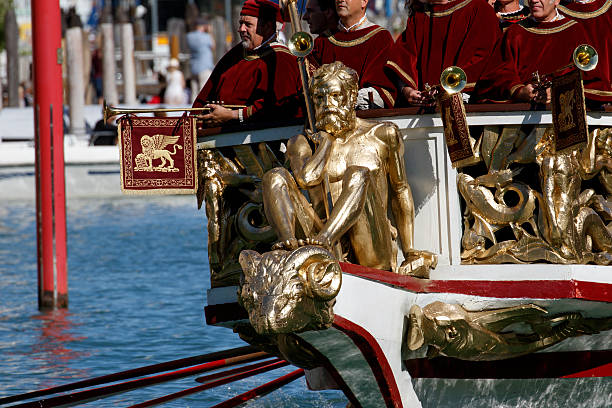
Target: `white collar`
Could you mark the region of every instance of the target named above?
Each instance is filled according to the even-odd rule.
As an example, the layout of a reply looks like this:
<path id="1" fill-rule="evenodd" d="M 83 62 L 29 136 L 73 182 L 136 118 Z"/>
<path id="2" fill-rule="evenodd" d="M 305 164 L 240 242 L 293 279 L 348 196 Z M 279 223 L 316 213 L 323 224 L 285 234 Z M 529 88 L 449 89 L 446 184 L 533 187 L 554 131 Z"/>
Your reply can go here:
<path id="1" fill-rule="evenodd" d="M 550 22 L 558 21 L 564 19 L 564 16 L 559 13 L 558 9 L 555 9 L 556 13 L 556 15 Z"/>
<path id="2" fill-rule="evenodd" d="M 340 20 L 338 26 L 343 30 L 343 31 L 348 32 L 364 23 L 367 19 L 367 17 L 365 13 L 364 16 L 356 23 L 347 28 L 347 26 L 346 28 Z"/>
<path id="3" fill-rule="evenodd" d="M 501 16 L 505 16 L 508 15 L 513 14 L 521 10 L 521 5 L 519 4 L 517 9 L 513 11 L 505 12 L 501 12 L 497 13 Z"/>

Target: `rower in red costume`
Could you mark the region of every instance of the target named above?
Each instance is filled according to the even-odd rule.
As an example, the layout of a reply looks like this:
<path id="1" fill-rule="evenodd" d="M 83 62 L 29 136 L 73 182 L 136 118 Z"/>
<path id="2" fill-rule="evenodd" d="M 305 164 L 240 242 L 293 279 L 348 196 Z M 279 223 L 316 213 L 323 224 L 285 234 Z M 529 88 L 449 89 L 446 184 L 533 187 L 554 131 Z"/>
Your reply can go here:
<path id="1" fill-rule="evenodd" d="M 574 49 L 579 45 L 589 42 L 588 36 L 582 25 L 576 21 L 568 19 L 557 12 L 556 6 L 560 0 L 528 0 L 532 17 L 511 26 L 505 31 L 504 35 L 492 57 L 490 67 L 477 86 L 477 96 L 496 101 L 502 101 L 510 99 L 517 101 L 550 102 L 550 87 L 544 92 L 537 92 L 532 77 L 535 71 L 542 75 L 550 74 L 571 63 Z M 601 78 L 599 66 L 595 70 L 583 73 L 585 88 Z"/>
<path id="2" fill-rule="evenodd" d="M 195 100 L 193 107 L 209 106 L 213 111 L 201 118 L 206 127 L 219 126 L 228 122 L 272 120 L 283 118 L 302 117 L 303 98 L 301 92 L 301 83 L 296 59 L 284 45 L 276 42 L 276 21 L 280 21 L 280 13 L 277 5 L 266 0 L 246 0 L 241 11 L 238 32 L 242 41 L 224 55 L 214 69 L 209 79 Z M 231 110 L 207 101 L 220 101 L 224 104 L 247 105 L 243 109 Z"/>
<path id="3" fill-rule="evenodd" d="M 340 20 L 336 31 L 328 36 L 321 35 L 315 39 L 314 48 L 309 57 L 309 62 L 316 67 L 336 61 L 340 62 L 356 71 L 359 77 L 359 89 L 357 104 L 358 109 L 393 107 L 396 99 L 396 88 L 389 78 L 384 74 L 383 67 L 389 56 L 388 52 L 393 44 L 393 39 L 390 33 L 381 27 L 370 22 L 366 16 L 366 11 L 368 0 L 336 0 L 336 10 Z"/>
<path id="4" fill-rule="evenodd" d="M 602 101 L 612 102 L 612 75 L 611 71 L 612 67 L 612 1 L 608 0 L 573 0 L 575 1 L 558 6 L 559 12 L 569 18 L 571 18 L 582 23 L 584 28 L 589 36 L 589 44 L 593 46 L 598 53 L 598 63 L 602 77 L 600 81 L 595 82 L 585 85 L 585 95 L 589 98 Z"/>
<path id="5" fill-rule="evenodd" d="M 463 92 L 472 92 L 475 82 L 479 79 L 501 33 L 498 20 L 492 7 L 484 0 L 459 0 L 451 2 L 447 0 L 414 0 L 412 14 L 408 17 L 406 29 L 396 41 L 393 57 L 385 65 L 399 77 L 402 94 L 408 103 L 413 104 L 425 103 L 426 99 L 422 93 L 426 84 L 431 86 L 439 84 L 442 71 L 446 68 L 453 65 L 459 66 L 466 72 L 468 83 Z"/>

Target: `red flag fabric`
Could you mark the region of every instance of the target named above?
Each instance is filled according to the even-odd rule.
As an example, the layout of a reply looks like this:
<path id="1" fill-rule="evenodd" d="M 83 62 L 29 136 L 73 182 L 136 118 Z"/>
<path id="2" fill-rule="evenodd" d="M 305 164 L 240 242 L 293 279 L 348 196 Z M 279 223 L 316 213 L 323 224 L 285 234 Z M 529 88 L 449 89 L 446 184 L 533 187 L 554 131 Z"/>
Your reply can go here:
<path id="1" fill-rule="evenodd" d="M 118 130 L 119 134 L 121 186 L 123 192 L 127 194 L 194 194 L 197 190 L 197 169 L 195 117 L 159 118 L 139 118 L 126 116 L 121 119 Z"/>

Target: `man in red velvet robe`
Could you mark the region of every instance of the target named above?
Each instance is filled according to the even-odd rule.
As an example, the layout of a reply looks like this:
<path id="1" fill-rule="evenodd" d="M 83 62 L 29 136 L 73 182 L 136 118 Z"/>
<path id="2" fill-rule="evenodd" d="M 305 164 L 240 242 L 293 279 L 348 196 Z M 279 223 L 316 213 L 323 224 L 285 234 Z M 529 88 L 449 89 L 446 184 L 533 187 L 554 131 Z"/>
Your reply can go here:
<path id="1" fill-rule="evenodd" d="M 301 117 L 303 101 L 299 72 L 296 59 L 284 45 L 276 42 L 276 20 L 280 21 L 280 13 L 277 5 L 266 0 L 246 0 L 241 11 L 238 32 L 242 41 L 225 54 L 216 66 L 207 82 L 195 100 L 193 107 L 209 106 L 212 111 L 201 118 L 206 127 L 219 126 L 232 121 L 236 122 L 270 120 L 281 118 Z M 247 105 L 244 109 L 232 110 L 208 101 L 220 101 L 224 104 L 239 105 Z"/>
<path id="2" fill-rule="evenodd" d="M 336 0 L 336 11 L 340 19 L 336 31 L 330 36 L 319 36 L 315 41 L 314 48 L 309 57 L 309 62 L 316 66 L 339 61 L 356 71 L 359 77 L 359 92 L 357 102 L 357 109 L 364 109 L 382 107 L 393 107 L 396 99 L 396 90 L 394 85 L 383 71 L 383 66 L 388 57 L 387 53 L 393 44 L 391 33 L 381 27 L 370 22 L 365 16 L 368 0 Z"/>
<path id="3" fill-rule="evenodd" d="M 582 23 L 589 37 L 589 44 L 593 46 L 598 53 L 598 63 L 602 77 L 600 81 L 595 81 L 585 85 L 585 95 L 589 98 L 596 100 L 608 102 L 612 102 L 612 1 L 608 0 L 575 0 L 567 4 L 558 6 L 559 12 L 569 18 L 571 18 Z"/>
<path id="4" fill-rule="evenodd" d="M 533 81 L 533 73 L 537 72 L 541 75 L 550 74 L 571 63 L 574 49 L 579 45 L 589 42 L 588 36 L 582 25 L 559 14 L 556 8 L 560 0 L 528 0 L 532 17 L 511 26 L 507 29 L 491 60 L 491 68 L 479 83 L 477 93 L 489 99 L 498 100 L 532 101 L 541 103 L 550 102 L 550 88 L 540 91 Z M 600 68 L 583 73 L 585 87 L 601 79 Z"/>
<path id="5" fill-rule="evenodd" d="M 386 62 L 386 67 L 394 72 L 401 82 L 400 87 L 403 96 L 409 104 L 420 104 L 427 101 L 422 92 L 425 88 L 425 84 L 432 86 L 440 83 L 440 75 L 445 68 L 454 65 L 458 66 L 466 72 L 468 84 L 463 91 L 468 93 L 472 91 L 475 83 L 480 77 L 501 33 L 498 20 L 492 7 L 484 0 L 418 0 L 413 3 L 413 11 L 407 21 L 406 29 L 396 42 L 392 57 Z"/>

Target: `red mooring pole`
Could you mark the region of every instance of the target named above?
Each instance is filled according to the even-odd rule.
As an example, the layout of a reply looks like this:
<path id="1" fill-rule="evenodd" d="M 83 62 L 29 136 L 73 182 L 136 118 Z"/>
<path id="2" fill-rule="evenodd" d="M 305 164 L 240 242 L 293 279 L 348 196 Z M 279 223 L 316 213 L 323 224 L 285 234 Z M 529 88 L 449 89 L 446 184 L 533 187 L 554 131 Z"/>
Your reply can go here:
<path id="1" fill-rule="evenodd" d="M 33 43 L 34 97 L 34 115 L 36 156 L 35 160 L 36 180 L 37 230 L 38 276 L 38 299 L 39 309 L 44 309 L 68 306 L 66 254 L 65 172 L 64 173 L 62 71 L 61 24 L 59 0 L 31 0 Z"/>

